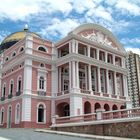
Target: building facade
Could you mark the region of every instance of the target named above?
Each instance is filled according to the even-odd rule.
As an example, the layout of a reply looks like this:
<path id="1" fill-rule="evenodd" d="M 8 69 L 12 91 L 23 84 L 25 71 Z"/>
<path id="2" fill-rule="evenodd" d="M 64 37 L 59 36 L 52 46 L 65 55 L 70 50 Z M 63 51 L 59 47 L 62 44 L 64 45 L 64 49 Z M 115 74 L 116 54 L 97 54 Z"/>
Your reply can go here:
<path id="1" fill-rule="evenodd" d="M 140 59 L 139 55 L 132 52 L 128 52 L 126 61 L 126 66 L 128 70 L 128 93 L 130 97 L 132 102 L 132 106 L 135 107 L 139 107 L 140 105 Z"/>
<path id="2" fill-rule="evenodd" d="M 125 61 L 126 53 L 124 49 L 110 31 L 101 26 L 94 24 L 84 24 L 72 31 L 64 38 L 55 44 L 47 40 L 42 39 L 40 36 L 25 29 L 23 31 L 14 33 L 7 37 L 1 44 L 1 61 L 0 68 L 1 66 L 0 77 L 1 95 L 0 108 L 0 127 L 24 127 L 28 128 L 32 127 L 37 128 L 46 127 L 50 127 L 52 117 L 56 115 L 60 117 L 67 116 L 74 116 L 83 114 L 94 113 L 98 109 L 103 109 L 107 111 L 122 109 L 126 107 L 129 101 L 127 87 L 127 70 L 125 66 Z"/>

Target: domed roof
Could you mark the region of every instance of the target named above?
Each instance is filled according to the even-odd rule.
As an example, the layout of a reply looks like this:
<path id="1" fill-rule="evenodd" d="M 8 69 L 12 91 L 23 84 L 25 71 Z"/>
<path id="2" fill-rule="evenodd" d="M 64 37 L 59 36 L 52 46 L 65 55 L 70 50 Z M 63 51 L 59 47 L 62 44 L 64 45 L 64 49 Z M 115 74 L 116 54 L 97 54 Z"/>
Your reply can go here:
<path id="1" fill-rule="evenodd" d="M 19 41 L 25 38 L 26 34 L 29 33 L 34 37 L 42 38 L 39 36 L 39 35 L 33 32 L 30 32 L 27 28 L 22 31 L 17 32 L 13 33 L 8 36 L 1 42 L 0 47 L 0 51 L 7 49 Z"/>

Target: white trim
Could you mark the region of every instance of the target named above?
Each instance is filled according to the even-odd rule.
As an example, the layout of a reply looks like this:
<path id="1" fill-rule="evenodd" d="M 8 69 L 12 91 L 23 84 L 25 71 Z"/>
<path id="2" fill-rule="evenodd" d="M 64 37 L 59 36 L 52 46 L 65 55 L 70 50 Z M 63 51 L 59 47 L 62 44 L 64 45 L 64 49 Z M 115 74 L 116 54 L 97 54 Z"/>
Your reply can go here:
<path id="1" fill-rule="evenodd" d="M 4 82 L 2 86 L 1 97 L 3 97 L 3 94 L 4 86 L 6 91 L 6 82 Z M 5 94 L 6 96 L 6 92 L 5 90 Z"/>
<path id="2" fill-rule="evenodd" d="M 13 81 L 13 83 L 12 96 L 14 92 L 14 80 L 12 78 L 9 83 L 9 91 L 8 95 L 10 95 L 11 93 L 10 94 L 11 88 L 11 84 Z"/>
<path id="3" fill-rule="evenodd" d="M 3 106 L 0 111 L 0 125 L 4 125 L 4 116 L 5 108 Z M 1 124 L 2 111 L 3 113 L 3 122 Z"/>
<path id="4" fill-rule="evenodd" d="M 15 106 L 15 124 L 19 124 L 21 119 L 20 120 L 21 116 L 21 110 L 20 103 L 17 103 Z M 19 106 L 19 118 L 17 120 L 17 109 Z"/>
<path id="5" fill-rule="evenodd" d="M 10 121 L 12 125 L 12 105 L 9 105 L 7 109 L 7 128 L 10 128 L 8 127 L 9 125 L 9 108 L 11 108 L 11 112 Z"/>
<path id="6" fill-rule="evenodd" d="M 19 83 L 18 82 L 20 78 L 21 80 L 21 91 L 22 89 L 22 84 L 23 80 L 22 82 L 22 76 L 20 74 L 17 78 L 17 87 L 16 91 L 18 91 Z"/>

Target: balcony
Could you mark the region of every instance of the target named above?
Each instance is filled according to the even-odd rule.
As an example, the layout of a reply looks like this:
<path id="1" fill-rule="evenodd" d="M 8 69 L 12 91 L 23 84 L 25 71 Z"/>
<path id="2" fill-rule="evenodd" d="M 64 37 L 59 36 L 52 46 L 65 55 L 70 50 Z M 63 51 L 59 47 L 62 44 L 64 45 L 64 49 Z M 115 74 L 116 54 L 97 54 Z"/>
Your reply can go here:
<path id="1" fill-rule="evenodd" d="M 39 96 L 46 96 L 46 92 L 44 91 L 39 91 L 37 92 Z"/>
<path id="2" fill-rule="evenodd" d="M 21 95 L 21 91 L 17 91 L 16 94 L 16 96 L 20 96 Z"/>
<path id="3" fill-rule="evenodd" d="M 1 96 L 1 101 L 4 101 L 5 100 L 5 96 L 3 96 L 2 98 Z"/>
<path id="4" fill-rule="evenodd" d="M 10 99 L 14 96 L 11 94 L 10 94 L 8 95 L 8 99 Z"/>

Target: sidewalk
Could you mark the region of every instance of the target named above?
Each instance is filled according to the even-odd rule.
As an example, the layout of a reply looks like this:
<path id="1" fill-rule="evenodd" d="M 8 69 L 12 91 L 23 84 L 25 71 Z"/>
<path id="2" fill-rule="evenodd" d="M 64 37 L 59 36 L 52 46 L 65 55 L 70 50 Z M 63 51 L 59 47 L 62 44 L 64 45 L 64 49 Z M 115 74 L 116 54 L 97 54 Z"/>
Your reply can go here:
<path id="1" fill-rule="evenodd" d="M 75 133 L 68 132 L 56 131 L 44 129 L 35 129 L 35 132 L 40 132 L 54 134 L 62 135 L 69 136 L 77 137 L 86 138 L 94 140 L 94 139 L 99 140 L 137 140 L 139 139 L 127 138 L 118 137 L 106 136 L 92 135 L 85 134 Z"/>

